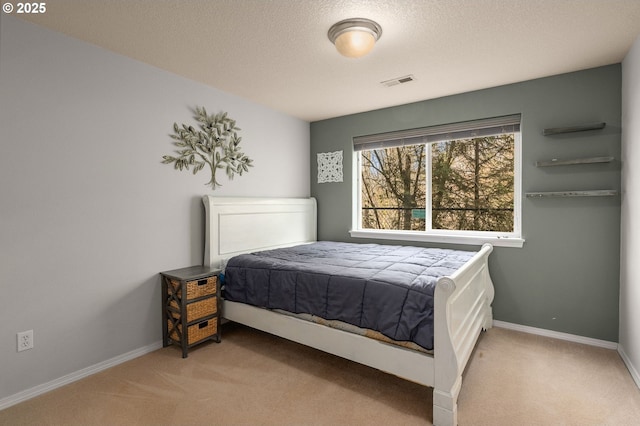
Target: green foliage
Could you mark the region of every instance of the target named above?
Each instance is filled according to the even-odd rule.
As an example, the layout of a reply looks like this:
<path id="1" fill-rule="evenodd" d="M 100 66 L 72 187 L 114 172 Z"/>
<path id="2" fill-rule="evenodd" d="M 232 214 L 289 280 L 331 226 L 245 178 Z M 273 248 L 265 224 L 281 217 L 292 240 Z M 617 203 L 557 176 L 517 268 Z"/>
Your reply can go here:
<path id="1" fill-rule="evenodd" d="M 231 181 L 236 174 L 241 175 L 253 166 L 252 161 L 240 149 L 239 145 L 242 138 L 236 134 L 241 129 L 236 126 L 236 121 L 228 117 L 226 112 L 213 115 L 208 115 L 204 107 L 196 107 L 194 119 L 199 123 L 199 130 L 183 123 L 181 127 L 175 122 L 173 128 L 174 134 L 170 135 L 174 142 L 178 156 L 164 155 L 162 163 L 167 164 L 173 163 L 176 170 L 192 170 L 194 175 L 208 165 L 211 172 L 211 179 L 205 185 L 211 185 L 212 189 L 222 185 L 216 180 L 216 173 L 218 169 L 225 169 L 226 174 Z"/>

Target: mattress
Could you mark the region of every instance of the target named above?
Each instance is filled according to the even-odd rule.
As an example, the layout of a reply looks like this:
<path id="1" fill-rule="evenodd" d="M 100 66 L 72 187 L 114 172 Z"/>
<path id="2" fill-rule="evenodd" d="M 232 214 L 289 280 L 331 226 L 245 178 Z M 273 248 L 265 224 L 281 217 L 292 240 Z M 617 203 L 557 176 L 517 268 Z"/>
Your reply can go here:
<path id="1" fill-rule="evenodd" d="M 228 261 L 225 270 L 225 299 L 265 308 L 315 316 L 330 321 L 339 321 L 361 328 L 378 332 L 392 340 L 412 342 L 427 350 L 433 350 L 433 295 L 438 278 L 452 274 L 473 257 L 476 252 L 435 248 L 370 244 L 359 244 L 323 241 L 314 243 L 235 256 Z"/>

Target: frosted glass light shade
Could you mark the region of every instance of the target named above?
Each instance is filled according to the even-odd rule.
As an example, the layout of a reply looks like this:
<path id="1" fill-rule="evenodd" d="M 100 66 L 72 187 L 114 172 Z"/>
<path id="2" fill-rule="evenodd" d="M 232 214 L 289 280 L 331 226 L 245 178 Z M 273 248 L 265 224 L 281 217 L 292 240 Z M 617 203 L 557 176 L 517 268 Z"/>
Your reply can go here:
<path id="1" fill-rule="evenodd" d="M 334 43 L 339 53 L 346 57 L 357 58 L 364 56 L 372 50 L 376 42 L 380 37 L 382 33 L 380 25 L 373 21 L 362 18 L 353 18 L 338 22 L 329 29 L 328 37 L 332 43 Z"/>
<path id="2" fill-rule="evenodd" d="M 358 58 L 364 56 L 372 50 L 376 41 L 375 37 L 371 33 L 364 31 L 359 31 L 348 31 L 343 33 L 336 38 L 335 44 L 336 48 L 341 55 L 352 58 Z"/>

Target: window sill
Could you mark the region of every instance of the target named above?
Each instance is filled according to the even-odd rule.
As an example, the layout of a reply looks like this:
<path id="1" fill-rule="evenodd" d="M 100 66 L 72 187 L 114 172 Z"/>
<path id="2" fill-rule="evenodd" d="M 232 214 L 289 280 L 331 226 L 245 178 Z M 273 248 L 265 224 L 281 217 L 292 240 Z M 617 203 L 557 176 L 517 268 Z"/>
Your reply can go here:
<path id="1" fill-rule="evenodd" d="M 509 247 L 522 248 L 525 240 L 517 237 L 488 235 L 488 236 L 473 235 L 473 236 L 454 234 L 439 234 L 422 232 L 410 231 L 380 230 L 350 230 L 351 237 L 358 238 L 381 239 L 406 241 L 427 242 L 470 245 L 481 245 L 489 243 L 496 247 Z"/>

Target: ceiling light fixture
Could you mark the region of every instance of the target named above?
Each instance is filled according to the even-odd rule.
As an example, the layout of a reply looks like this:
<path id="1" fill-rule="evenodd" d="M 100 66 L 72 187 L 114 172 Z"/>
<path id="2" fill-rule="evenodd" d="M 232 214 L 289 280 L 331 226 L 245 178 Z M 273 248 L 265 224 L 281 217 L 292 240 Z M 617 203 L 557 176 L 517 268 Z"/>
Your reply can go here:
<path id="1" fill-rule="evenodd" d="M 341 55 L 351 58 L 358 58 L 364 56 L 372 50 L 377 40 L 381 37 L 382 29 L 380 25 L 371 20 L 363 18 L 352 18 L 338 22 L 331 27 L 328 32 L 328 37 Z"/>

